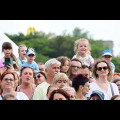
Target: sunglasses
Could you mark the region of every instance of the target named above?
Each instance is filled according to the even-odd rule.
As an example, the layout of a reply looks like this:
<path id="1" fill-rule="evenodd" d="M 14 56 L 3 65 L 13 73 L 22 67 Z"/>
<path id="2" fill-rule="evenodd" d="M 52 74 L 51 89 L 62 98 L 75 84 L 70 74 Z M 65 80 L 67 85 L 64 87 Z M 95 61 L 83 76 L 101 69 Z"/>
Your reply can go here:
<path id="1" fill-rule="evenodd" d="M 103 70 L 107 70 L 109 68 L 106 66 L 104 67 L 98 67 L 97 70 L 100 71 L 103 69 Z"/>
<path id="2" fill-rule="evenodd" d="M 42 76 L 38 75 L 39 76 L 35 77 L 35 79 L 38 78 L 38 79 Z"/>

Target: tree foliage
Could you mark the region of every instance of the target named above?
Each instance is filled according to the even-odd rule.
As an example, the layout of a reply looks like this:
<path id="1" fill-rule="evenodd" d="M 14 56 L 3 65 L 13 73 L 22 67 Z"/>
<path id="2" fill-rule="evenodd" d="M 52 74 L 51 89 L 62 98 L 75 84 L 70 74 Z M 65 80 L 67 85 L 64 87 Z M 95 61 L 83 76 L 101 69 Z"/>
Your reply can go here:
<path id="1" fill-rule="evenodd" d="M 101 42 L 90 37 L 89 33 L 88 31 L 82 32 L 84 31 L 77 27 L 73 30 L 73 31 L 72 35 L 68 34 L 67 36 L 66 32 L 68 31 L 65 31 L 65 34 L 57 36 L 53 33 L 49 33 L 47 34 L 42 31 L 37 31 L 33 34 L 25 35 L 23 33 L 13 34 L 15 35 L 10 35 L 6 33 L 5 34 L 14 42 L 18 45 L 24 44 L 28 47 L 36 48 L 35 49 L 37 54 L 36 57 L 35 61 L 38 62 L 43 62 L 45 63 L 48 59 L 53 58 L 55 58 L 61 56 L 66 56 L 70 58 L 71 59 L 73 57 L 74 53 L 74 42 L 79 39 L 82 38 L 88 39 L 91 46 L 91 54 L 94 59 L 101 58 L 101 57 L 103 50 L 108 49 Z M 116 72 L 120 72 L 119 66 L 120 62 L 118 61 L 120 61 L 118 57 L 116 59 L 114 56 L 112 61 L 116 66 Z"/>

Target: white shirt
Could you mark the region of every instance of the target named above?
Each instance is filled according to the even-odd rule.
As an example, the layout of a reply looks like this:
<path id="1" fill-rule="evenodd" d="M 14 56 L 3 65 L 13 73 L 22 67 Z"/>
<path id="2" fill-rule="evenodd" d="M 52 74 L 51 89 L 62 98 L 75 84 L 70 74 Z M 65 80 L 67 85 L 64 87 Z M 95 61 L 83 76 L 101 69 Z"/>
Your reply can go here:
<path id="1" fill-rule="evenodd" d="M 87 54 L 86 57 L 83 57 L 79 56 L 79 58 L 77 58 L 77 55 L 74 55 L 72 59 L 76 58 L 79 59 L 82 63 L 84 65 L 88 65 L 86 66 L 92 67 L 94 63 L 94 60 L 92 56 Z"/>
<path id="2" fill-rule="evenodd" d="M 22 92 L 17 92 L 17 94 L 16 98 L 19 100 L 29 100 L 29 98 Z M 1 94 L 0 96 L 0 100 L 2 100 Z"/>
<path id="3" fill-rule="evenodd" d="M 111 87 L 110 89 L 110 84 L 109 84 L 107 93 L 106 93 L 103 91 L 101 89 L 97 84 L 96 81 L 91 83 L 90 84 L 90 88 L 89 92 L 86 96 L 86 97 L 90 97 L 90 96 L 92 93 L 92 91 L 97 90 L 98 90 L 104 93 L 104 100 L 110 100 L 112 96 Z M 113 87 L 114 93 L 115 95 L 119 95 L 119 91 L 117 85 L 115 83 L 111 83 L 112 87 Z"/>

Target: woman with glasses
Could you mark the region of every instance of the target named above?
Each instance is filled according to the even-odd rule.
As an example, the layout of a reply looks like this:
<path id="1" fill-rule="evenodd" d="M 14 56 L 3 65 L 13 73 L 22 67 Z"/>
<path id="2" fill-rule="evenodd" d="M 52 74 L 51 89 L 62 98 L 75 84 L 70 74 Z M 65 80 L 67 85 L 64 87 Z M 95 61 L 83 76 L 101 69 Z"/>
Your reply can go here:
<path id="1" fill-rule="evenodd" d="M 73 79 L 72 88 L 73 86 L 76 92 L 76 100 L 86 100 L 88 99 L 84 96 L 87 94 L 88 94 L 89 90 L 89 79 L 86 77 L 80 74 L 78 75 Z"/>
<path id="2" fill-rule="evenodd" d="M 47 76 L 46 73 L 41 71 L 41 72 L 36 73 L 35 80 L 35 85 L 37 86 L 47 80 Z"/>
<path id="3" fill-rule="evenodd" d="M 100 60 L 96 61 L 96 62 L 93 67 L 93 76 L 95 77 L 96 81 L 91 83 L 90 84 L 90 90 L 87 96 L 87 97 L 91 97 L 90 96 L 92 93 L 92 91 L 97 90 L 98 90 L 104 93 L 105 97 L 104 96 L 104 100 L 110 100 L 112 96 L 117 95 L 119 95 L 119 93 L 117 85 L 114 83 L 112 83 L 108 81 L 108 77 L 112 74 L 111 66 L 104 60 Z"/>
<path id="4" fill-rule="evenodd" d="M 0 100 L 4 99 L 3 98 L 7 93 L 12 94 L 19 100 L 29 100 L 27 96 L 22 92 L 17 92 L 14 90 L 15 78 L 15 74 L 11 72 L 4 72 L 1 76 L 0 78 L 0 82 L 2 90 L 0 97 Z"/>

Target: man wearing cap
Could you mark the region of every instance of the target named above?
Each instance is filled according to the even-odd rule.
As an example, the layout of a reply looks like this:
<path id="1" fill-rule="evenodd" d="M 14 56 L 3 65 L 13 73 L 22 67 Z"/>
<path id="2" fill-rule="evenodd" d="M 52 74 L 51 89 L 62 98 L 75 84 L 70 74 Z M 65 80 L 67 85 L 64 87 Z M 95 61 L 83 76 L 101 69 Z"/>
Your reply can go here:
<path id="1" fill-rule="evenodd" d="M 36 57 L 36 53 L 34 49 L 31 48 L 27 49 L 26 55 L 27 61 L 28 62 L 25 62 L 22 66 L 22 67 L 27 66 L 32 67 L 34 71 L 35 72 L 39 72 L 39 68 L 36 62 L 34 61 Z"/>
<path id="2" fill-rule="evenodd" d="M 115 69 L 115 65 L 111 62 L 112 58 L 112 51 L 109 50 L 111 49 L 106 49 L 108 50 L 104 50 L 102 54 L 102 59 L 107 61 L 109 64 L 110 62 L 110 64 L 112 68 L 112 73 L 113 73 L 109 78 L 110 81 L 112 82 L 113 77 Z"/>

